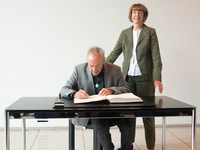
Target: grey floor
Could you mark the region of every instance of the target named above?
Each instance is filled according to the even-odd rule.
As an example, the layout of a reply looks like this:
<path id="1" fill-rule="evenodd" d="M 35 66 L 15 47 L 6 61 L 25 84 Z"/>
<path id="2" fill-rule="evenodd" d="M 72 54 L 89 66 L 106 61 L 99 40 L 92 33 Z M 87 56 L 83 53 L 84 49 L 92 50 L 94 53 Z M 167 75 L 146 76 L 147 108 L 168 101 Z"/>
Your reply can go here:
<path id="1" fill-rule="evenodd" d="M 33 128 L 27 129 L 26 136 L 27 140 L 26 145 L 26 150 L 68 150 L 68 128 L 57 128 L 59 129 L 51 128 Z M 166 145 L 165 150 L 191 150 L 191 127 L 179 126 L 174 126 L 172 127 L 167 127 L 166 134 Z M 75 150 L 93 150 L 93 145 L 92 141 L 93 137 L 93 131 L 90 129 L 86 129 L 86 130 L 81 127 L 76 127 L 76 139 Z M 22 150 L 22 133 L 19 129 L 15 130 L 11 129 L 11 150 Z M 134 144 L 134 150 L 146 150 L 146 145 L 144 137 L 144 127 L 137 127 L 136 132 L 136 140 Z M 119 130 L 115 127 L 111 128 L 112 139 L 115 146 L 115 150 L 120 146 L 120 135 Z M 155 150 L 162 150 L 162 128 L 156 126 L 156 143 Z M 196 132 L 196 150 L 200 150 L 200 128 L 198 125 Z M 4 148 L 4 132 L 2 129 L 0 132 L 0 149 L 3 150 Z"/>

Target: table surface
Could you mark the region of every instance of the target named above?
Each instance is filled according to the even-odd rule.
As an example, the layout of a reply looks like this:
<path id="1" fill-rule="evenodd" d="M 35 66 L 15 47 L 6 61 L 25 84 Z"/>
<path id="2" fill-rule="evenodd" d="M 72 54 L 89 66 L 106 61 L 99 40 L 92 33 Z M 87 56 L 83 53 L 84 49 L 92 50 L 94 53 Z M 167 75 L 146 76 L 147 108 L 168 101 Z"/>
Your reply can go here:
<path id="1" fill-rule="evenodd" d="M 58 101 L 58 97 L 23 97 L 19 99 L 4 110 L 10 113 L 46 113 L 50 112 L 69 113 L 69 114 L 74 113 L 90 113 L 94 112 L 98 113 L 102 113 L 106 114 L 107 117 L 110 112 L 110 116 L 113 116 L 114 113 L 118 117 L 120 112 L 120 114 L 133 114 L 137 117 L 142 116 L 181 116 L 183 115 L 192 116 L 192 111 L 196 108 L 193 106 L 185 103 L 166 96 L 157 96 L 153 97 L 141 97 L 143 100 L 143 102 L 137 103 L 112 104 L 104 103 L 95 103 L 79 104 L 75 104 L 74 105 L 73 100 L 66 99 L 64 98 L 60 99 L 65 103 L 65 108 L 56 108 L 55 110 L 54 105 L 55 101 Z"/>
<path id="2" fill-rule="evenodd" d="M 19 99 L 9 106 L 5 110 L 6 130 L 5 128 L 6 136 L 6 149 L 10 150 L 10 143 L 9 139 L 10 135 L 9 128 L 9 119 L 25 118 L 37 118 L 38 114 L 48 114 L 48 118 L 53 113 L 54 118 L 100 118 L 98 117 L 104 118 L 106 117 L 111 118 L 118 117 L 116 118 L 125 117 L 129 118 L 134 117 L 155 117 L 178 116 L 192 116 L 192 123 L 191 150 L 195 149 L 195 142 L 196 120 L 196 107 L 174 99 L 166 96 L 156 96 L 154 97 L 141 97 L 144 101 L 141 103 L 135 103 L 115 104 L 101 103 L 79 104 L 74 104 L 72 100 L 62 98 L 61 100 L 65 103 L 65 107 L 61 108 L 54 108 L 55 101 L 58 101 L 58 97 L 23 97 Z M 72 150 L 74 146 L 70 140 L 70 147 Z M 32 117 L 28 116 L 32 113 Z M 165 130 L 165 122 L 163 127 Z M 164 148 L 164 142 L 163 144 L 163 150 Z M 68 132 L 71 134 L 73 132 Z M 165 135 L 163 133 L 163 138 Z M 25 130 L 22 132 L 25 133 Z"/>

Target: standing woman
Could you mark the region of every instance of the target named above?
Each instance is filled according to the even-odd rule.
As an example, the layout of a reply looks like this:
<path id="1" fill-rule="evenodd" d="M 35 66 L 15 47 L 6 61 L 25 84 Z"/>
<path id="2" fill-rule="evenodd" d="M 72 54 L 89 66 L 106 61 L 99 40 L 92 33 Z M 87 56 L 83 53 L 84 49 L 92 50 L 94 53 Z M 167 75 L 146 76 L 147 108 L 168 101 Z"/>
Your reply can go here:
<path id="1" fill-rule="evenodd" d="M 163 87 L 161 81 L 161 75 L 162 65 L 158 41 L 155 29 L 149 27 L 144 24 L 148 16 L 148 11 L 146 7 L 142 4 L 138 3 L 139 4 L 134 4 L 130 7 L 129 12 L 129 19 L 134 25 L 122 31 L 118 40 L 113 50 L 106 59 L 106 62 L 114 63 L 121 53 L 123 53 L 124 58 L 123 62 L 122 69 L 123 76 L 132 93 L 138 96 L 155 96 L 155 88 L 158 87 L 159 92 L 162 93 Z M 150 150 L 154 149 L 155 143 L 155 122 L 154 118 L 143 118 L 143 120 L 145 131 L 145 136 L 147 147 Z M 133 138 L 132 142 L 136 141 L 135 140 L 135 133 L 136 118 L 133 119 Z"/>

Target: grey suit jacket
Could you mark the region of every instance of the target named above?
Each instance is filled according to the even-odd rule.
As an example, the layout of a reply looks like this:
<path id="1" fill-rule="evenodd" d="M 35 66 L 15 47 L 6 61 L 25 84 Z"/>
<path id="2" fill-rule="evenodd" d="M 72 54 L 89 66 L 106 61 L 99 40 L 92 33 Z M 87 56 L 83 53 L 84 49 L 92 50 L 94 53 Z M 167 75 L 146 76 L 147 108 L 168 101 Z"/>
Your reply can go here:
<path id="1" fill-rule="evenodd" d="M 90 95 L 92 95 L 96 94 L 92 75 L 88 66 L 88 63 L 85 63 L 75 66 L 74 72 L 72 74 L 70 78 L 66 83 L 64 87 L 62 87 L 61 92 L 61 96 L 64 97 L 69 98 L 69 94 L 76 91 L 80 90 L 80 86 L 81 87 Z M 105 88 L 109 88 L 111 89 L 117 94 L 130 92 L 129 89 L 124 80 L 123 77 L 120 67 L 116 65 L 108 63 L 104 63 L 104 82 Z M 77 125 L 80 125 L 87 126 L 89 119 L 73 119 L 73 123 Z"/>

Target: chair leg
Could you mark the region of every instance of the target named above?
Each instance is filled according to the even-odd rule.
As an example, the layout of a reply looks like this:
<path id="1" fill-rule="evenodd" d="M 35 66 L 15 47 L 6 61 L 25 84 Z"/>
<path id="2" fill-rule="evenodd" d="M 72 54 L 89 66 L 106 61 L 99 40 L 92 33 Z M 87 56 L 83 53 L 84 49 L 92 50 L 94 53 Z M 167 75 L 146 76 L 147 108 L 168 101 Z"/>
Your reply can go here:
<path id="1" fill-rule="evenodd" d="M 98 139 L 96 130 L 94 128 L 93 131 L 93 150 L 103 150 L 103 149 Z"/>
<path id="2" fill-rule="evenodd" d="M 69 119 L 69 150 L 74 150 L 75 148 L 75 136 L 74 131 L 75 133 L 73 122 L 72 124 L 72 119 Z"/>
<path id="3" fill-rule="evenodd" d="M 69 150 L 75 150 L 75 130 L 73 122 L 72 124 L 72 119 L 69 119 Z M 97 137 L 97 133 L 95 129 L 93 129 L 93 150 L 103 150 L 103 148 L 100 143 Z"/>

